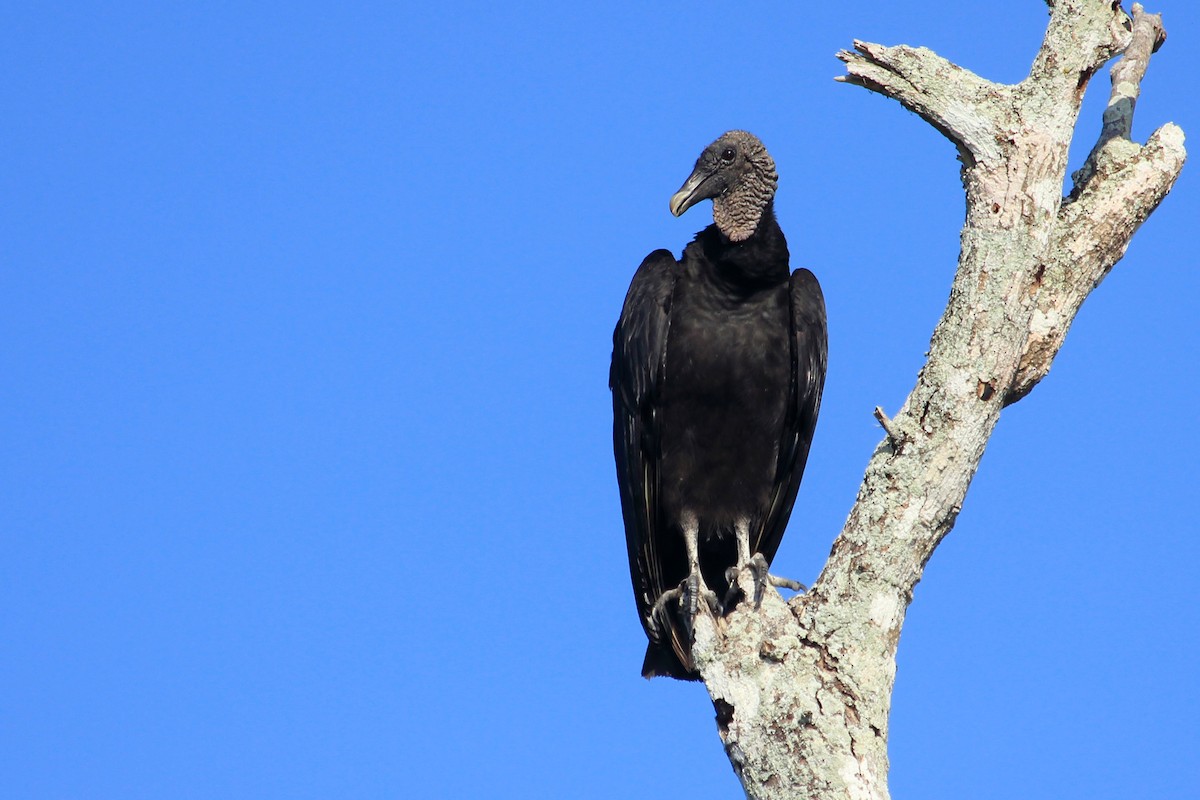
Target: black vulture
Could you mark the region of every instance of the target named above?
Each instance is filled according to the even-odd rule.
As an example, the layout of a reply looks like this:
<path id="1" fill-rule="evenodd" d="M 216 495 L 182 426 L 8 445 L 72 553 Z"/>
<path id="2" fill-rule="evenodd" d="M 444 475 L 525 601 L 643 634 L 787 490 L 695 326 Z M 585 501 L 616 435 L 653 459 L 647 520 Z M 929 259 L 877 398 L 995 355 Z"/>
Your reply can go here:
<path id="1" fill-rule="evenodd" d="M 744 131 L 728 131 L 705 149 L 681 189 L 669 201 L 675 217 L 702 200 L 712 199 L 714 223 L 695 236 L 678 261 L 667 249 L 647 255 L 632 280 L 615 332 L 610 378 L 614 409 L 614 449 L 632 581 L 639 615 L 649 641 L 641 674 L 698 680 L 691 653 L 693 617 L 705 606 L 718 615 L 737 603 L 736 571 L 752 569 L 758 602 L 793 506 L 816 424 L 827 364 L 826 314 L 820 285 L 808 269 L 789 270 L 789 252 L 772 206 L 777 180 L 774 162 L 758 138 Z"/>

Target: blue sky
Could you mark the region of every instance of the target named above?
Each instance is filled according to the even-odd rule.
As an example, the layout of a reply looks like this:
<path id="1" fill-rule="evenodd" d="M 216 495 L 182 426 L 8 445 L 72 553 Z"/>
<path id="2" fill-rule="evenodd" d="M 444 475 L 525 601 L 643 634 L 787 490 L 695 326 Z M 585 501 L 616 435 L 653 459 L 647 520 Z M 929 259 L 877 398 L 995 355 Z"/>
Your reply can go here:
<path id="1" fill-rule="evenodd" d="M 0 161 L 0 441 L 0 796 L 15 798 L 739 797 L 701 687 L 638 677 L 644 641 L 632 604 L 611 456 L 607 371 L 612 327 L 633 269 L 652 248 L 680 249 L 709 220 L 707 205 L 674 220 L 666 207 L 702 147 L 727 128 L 748 128 L 765 140 L 782 174 L 777 207 L 794 259 L 821 278 L 830 314 L 830 368 L 820 426 L 777 571 L 811 581 L 844 519 L 879 431 L 870 409 L 896 410 L 911 386 L 950 286 L 963 207 L 953 146 L 895 103 L 833 81 L 851 39 L 925 45 L 992 80 L 1020 80 L 1040 40 L 1046 15 L 1042 2 L 904 4 L 848 0 L 837 9 L 792 3 L 528 4 L 73 4 L 5 8 Z M 1196 792 L 1200 664 L 1193 396 L 1200 390 L 1196 226 L 1200 202 L 1191 167 L 1081 314 L 1048 380 L 1003 416 L 955 528 L 928 566 L 904 628 L 891 724 L 892 792 L 899 798 L 1183 797 Z M 1166 120 L 1200 134 L 1195 64 L 1200 12 L 1186 0 L 1161 0 L 1170 40 L 1152 63 L 1134 129 L 1140 139 Z M 1088 95 L 1073 167 L 1095 140 L 1108 82 L 1102 74 Z"/>

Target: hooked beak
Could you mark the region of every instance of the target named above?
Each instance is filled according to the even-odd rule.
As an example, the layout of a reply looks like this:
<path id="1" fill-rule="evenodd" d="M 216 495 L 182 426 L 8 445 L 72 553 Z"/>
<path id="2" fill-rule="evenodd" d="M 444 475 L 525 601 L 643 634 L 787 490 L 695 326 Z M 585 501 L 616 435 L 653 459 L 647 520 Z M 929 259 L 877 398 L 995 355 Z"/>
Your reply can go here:
<path id="1" fill-rule="evenodd" d="M 713 172 L 698 165 L 682 186 L 670 199 L 670 210 L 673 215 L 678 217 L 695 204 L 705 199 L 716 197 L 720 192 L 720 187 L 716 185 L 717 181 L 712 180 L 715 176 Z"/>

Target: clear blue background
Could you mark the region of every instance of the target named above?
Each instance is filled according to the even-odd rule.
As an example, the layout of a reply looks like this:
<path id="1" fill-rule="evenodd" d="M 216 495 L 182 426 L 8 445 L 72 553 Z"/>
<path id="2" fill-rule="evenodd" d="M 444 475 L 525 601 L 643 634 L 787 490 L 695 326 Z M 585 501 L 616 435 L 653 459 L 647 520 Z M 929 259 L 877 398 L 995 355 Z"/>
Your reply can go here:
<path id="1" fill-rule="evenodd" d="M 702 687 L 638 677 L 644 641 L 633 610 L 611 458 L 607 371 L 612 326 L 633 270 L 652 248 L 680 248 L 709 221 L 707 205 L 674 220 L 666 206 L 704 144 L 734 126 L 759 133 L 780 166 L 778 210 L 794 259 L 820 276 L 830 310 L 830 368 L 820 428 L 777 571 L 811 581 L 844 519 L 879 431 L 870 409 L 896 410 L 909 390 L 950 287 L 963 208 L 954 147 L 898 104 L 832 81 L 843 69 L 832 55 L 855 39 L 925 45 L 992 80 L 1019 81 L 1032 59 L 1047 20 L 1044 4 L 850 1 L 834 7 L 795 3 L 461 4 L 7 4 L 0 15 L 0 677 L 0 796 L 7 798 L 726 798 L 740 796 Z M 1004 414 L 955 529 L 931 561 L 904 629 L 891 725 L 892 789 L 897 798 L 1196 797 L 1200 774 L 1196 463 L 1200 198 L 1191 166 L 1080 316 L 1048 380 Z M 1169 119 L 1200 135 L 1196 72 L 1200 14 L 1192 0 L 1160 0 L 1171 40 L 1152 62 L 1134 128 L 1139 139 Z M 1094 142 L 1109 81 L 1102 73 L 1089 92 L 1072 167 Z"/>

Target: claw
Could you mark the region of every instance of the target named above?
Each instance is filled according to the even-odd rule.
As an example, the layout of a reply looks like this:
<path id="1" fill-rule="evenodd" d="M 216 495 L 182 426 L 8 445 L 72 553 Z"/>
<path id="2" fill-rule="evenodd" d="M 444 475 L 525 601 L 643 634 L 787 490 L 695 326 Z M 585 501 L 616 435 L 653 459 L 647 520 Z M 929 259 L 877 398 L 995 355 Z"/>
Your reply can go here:
<path id="1" fill-rule="evenodd" d="M 651 611 L 651 619 L 657 622 L 658 619 L 666 616 L 666 606 L 668 602 L 679 600 L 683 595 L 683 583 L 680 586 L 666 591 L 661 594 L 656 601 Z"/>
<path id="2" fill-rule="evenodd" d="M 780 588 L 786 588 L 792 591 L 802 593 L 808 590 L 807 586 L 797 581 L 782 577 L 768 574 L 767 578 L 771 585 Z"/>
<path id="3" fill-rule="evenodd" d="M 728 587 L 724 600 L 724 608 L 731 608 L 740 592 L 740 589 L 737 583 L 737 578 L 741 568 L 734 566 L 728 567 L 724 574 Z"/>

